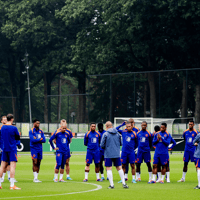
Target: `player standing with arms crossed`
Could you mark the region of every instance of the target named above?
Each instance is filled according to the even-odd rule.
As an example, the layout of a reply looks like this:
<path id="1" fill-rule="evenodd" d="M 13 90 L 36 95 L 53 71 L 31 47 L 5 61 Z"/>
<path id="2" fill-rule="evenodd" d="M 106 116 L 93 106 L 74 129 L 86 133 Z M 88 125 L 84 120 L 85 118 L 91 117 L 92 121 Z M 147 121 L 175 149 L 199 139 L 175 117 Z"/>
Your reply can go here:
<path id="1" fill-rule="evenodd" d="M 185 178 L 187 171 L 188 167 L 188 163 L 189 161 L 194 162 L 195 165 L 194 151 L 195 153 L 195 146 L 193 144 L 194 138 L 197 136 L 198 132 L 194 129 L 194 125 L 195 125 L 193 120 L 190 120 L 189 123 L 189 129 L 185 130 L 183 134 L 183 137 L 185 141 L 185 148 L 183 160 L 184 162 L 183 172 L 182 177 L 178 182 L 185 182 Z"/>
<path id="2" fill-rule="evenodd" d="M 70 139 L 70 134 L 66 131 L 67 127 L 66 125 L 62 124 L 60 129 L 57 130 L 51 137 L 49 141 L 51 146 L 55 151 L 56 149 L 56 165 L 55 169 L 54 182 L 58 182 L 58 178 L 59 168 L 60 170 L 60 175 L 59 182 L 65 182 L 63 179 L 64 170 L 65 164 L 66 166 L 69 161 L 69 147 Z M 56 148 L 54 147 L 53 142 L 54 139 L 56 139 Z"/>
<path id="3" fill-rule="evenodd" d="M 46 141 L 43 131 L 39 128 L 40 124 L 40 121 L 37 119 L 36 118 L 33 122 L 33 126 L 35 126 L 29 131 L 30 143 L 30 147 L 32 159 L 33 165 L 33 172 L 34 178 L 33 182 L 35 182 L 37 183 L 42 182 L 38 180 L 38 176 L 40 168 L 41 161 L 43 158 L 43 148 L 42 143 L 45 143 Z"/>
<path id="4" fill-rule="evenodd" d="M 162 131 L 155 133 L 153 141 L 153 146 L 155 146 L 156 147 L 154 155 L 153 168 L 153 180 L 149 183 L 156 183 L 157 167 L 158 164 L 160 163 L 162 167 L 162 175 L 160 183 L 164 184 L 164 179 L 167 167 L 168 159 L 169 161 L 168 147 L 170 143 L 171 139 L 171 135 L 166 131 L 167 125 L 166 123 L 162 123 L 160 129 Z"/>
<path id="5" fill-rule="evenodd" d="M 84 137 L 84 145 L 87 146 L 86 162 L 85 173 L 85 178 L 83 181 L 83 182 L 87 182 L 88 180 L 88 176 L 90 168 L 89 167 L 93 160 L 94 160 L 95 165 L 95 169 L 97 180 L 95 181 L 102 181 L 100 178 L 99 174 L 100 168 L 100 144 L 101 138 L 100 134 L 96 131 L 96 125 L 93 121 L 90 125 L 90 131 L 87 132 Z"/>
<path id="6" fill-rule="evenodd" d="M 2 177 L 3 173 L 3 172 L 6 168 L 8 164 L 9 162 L 10 164 L 10 190 L 18 190 L 22 189 L 14 185 L 14 181 L 15 171 L 17 159 L 17 155 L 16 140 L 20 140 L 20 135 L 16 127 L 12 125 L 14 120 L 14 116 L 12 114 L 8 114 L 7 117 L 7 124 L 3 125 L 1 129 L 1 133 L 3 141 L 3 145 L 2 164 L 0 170 L 0 177 Z M 1 184 L 1 179 L 0 182 L 0 189 L 2 189 Z"/>
<path id="7" fill-rule="evenodd" d="M 126 165 L 130 163 L 132 170 L 132 183 L 136 183 L 135 178 L 135 153 L 134 151 L 135 147 L 135 143 L 137 143 L 137 137 L 136 133 L 132 130 L 131 123 L 129 122 L 126 123 L 126 128 L 125 130 L 121 130 L 117 129 L 118 131 L 122 136 L 123 142 L 122 149 L 121 160 L 122 164 L 122 168 L 125 175 L 126 169 Z M 122 179 L 121 181 L 118 183 L 122 183 Z"/>

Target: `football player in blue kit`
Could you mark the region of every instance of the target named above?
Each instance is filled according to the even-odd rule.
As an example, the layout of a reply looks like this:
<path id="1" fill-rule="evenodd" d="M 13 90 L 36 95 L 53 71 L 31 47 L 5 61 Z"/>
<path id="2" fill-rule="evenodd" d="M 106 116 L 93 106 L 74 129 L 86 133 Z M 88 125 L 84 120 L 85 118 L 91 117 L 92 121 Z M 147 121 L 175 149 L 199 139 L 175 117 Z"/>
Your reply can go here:
<path id="1" fill-rule="evenodd" d="M 194 153 L 196 148 L 193 144 L 194 139 L 197 135 L 198 133 L 196 129 L 194 129 L 194 125 L 195 125 L 193 120 L 190 120 L 189 123 L 189 129 L 186 129 L 183 133 L 183 137 L 185 141 L 185 147 L 183 160 L 184 162 L 183 172 L 182 177 L 178 182 L 185 182 L 185 178 L 187 171 L 188 167 L 188 163 L 189 161 L 194 162 L 195 165 L 195 160 Z"/>
<path id="2" fill-rule="evenodd" d="M 155 133 L 153 140 L 153 146 L 157 147 L 155 149 L 153 165 L 153 180 L 149 183 L 156 183 L 157 167 L 159 163 L 161 164 L 162 168 L 162 175 L 160 183 L 164 183 L 164 179 L 167 167 L 167 162 L 168 164 L 169 158 L 168 147 L 171 141 L 171 136 L 167 131 L 167 125 L 166 123 L 162 123 L 159 132 Z"/>
<path id="3" fill-rule="evenodd" d="M 29 132 L 30 142 L 30 146 L 31 154 L 33 165 L 33 173 L 34 177 L 33 182 L 37 183 L 42 182 L 38 180 L 38 176 L 40 168 L 41 161 L 43 158 L 43 148 L 42 143 L 45 143 L 46 141 L 46 139 L 43 132 L 39 127 L 40 125 L 40 121 L 37 119 L 36 118 L 33 122 L 33 127 Z"/>
<path id="4" fill-rule="evenodd" d="M 126 169 L 126 165 L 130 163 L 132 170 L 132 183 L 136 183 L 135 178 L 135 155 L 134 148 L 135 150 L 135 145 L 137 142 L 137 137 L 136 133 L 132 130 L 131 124 L 132 123 L 128 122 L 126 124 L 126 129 L 124 130 L 119 130 L 119 128 L 117 128 L 118 131 L 122 136 L 123 143 L 122 148 L 121 160 L 122 164 L 122 168 L 125 175 Z M 121 181 L 118 183 L 122 183 L 122 179 Z"/>
<path id="5" fill-rule="evenodd" d="M 55 169 L 54 182 L 58 182 L 58 176 L 59 170 L 61 167 L 60 174 L 59 182 L 65 182 L 63 179 L 64 169 L 65 165 L 69 162 L 69 156 L 70 158 L 69 151 L 69 145 L 71 137 L 70 136 L 69 131 L 68 133 L 66 124 L 62 124 L 60 128 L 56 130 L 54 134 L 51 137 L 49 141 L 51 146 L 55 151 L 56 149 L 56 165 Z M 54 147 L 53 142 L 54 139 L 56 139 L 56 147 Z"/>
<path id="6" fill-rule="evenodd" d="M 87 132 L 84 137 L 84 145 L 87 146 L 86 162 L 85 173 L 85 179 L 82 181 L 87 182 L 88 180 L 88 176 L 90 168 L 90 165 L 94 159 L 95 166 L 96 178 L 97 178 L 96 181 L 102 181 L 100 178 L 99 174 L 100 168 L 100 145 L 101 137 L 100 133 L 96 131 L 96 124 L 92 122 L 90 125 L 90 131 Z"/>
<path id="7" fill-rule="evenodd" d="M 101 180 L 105 180 L 104 175 L 104 169 L 103 165 L 104 159 L 104 149 L 100 148 L 100 166 Z M 98 131 L 101 136 L 102 139 L 104 133 L 106 132 L 103 128 L 103 123 L 98 123 Z"/>
<path id="8" fill-rule="evenodd" d="M 147 129 L 147 122 L 145 121 L 143 121 L 141 125 L 142 130 L 138 132 L 137 136 L 138 140 L 138 147 L 137 160 L 136 167 L 137 165 L 136 172 L 136 181 L 141 181 L 140 175 L 140 171 L 141 163 L 142 163 L 144 159 L 144 161 L 146 164 L 148 168 L 149 176 L 149 184 L 152 179 L 152 175 L 151 158 L 150 149 L 152 145 L 152 135 Z"/>

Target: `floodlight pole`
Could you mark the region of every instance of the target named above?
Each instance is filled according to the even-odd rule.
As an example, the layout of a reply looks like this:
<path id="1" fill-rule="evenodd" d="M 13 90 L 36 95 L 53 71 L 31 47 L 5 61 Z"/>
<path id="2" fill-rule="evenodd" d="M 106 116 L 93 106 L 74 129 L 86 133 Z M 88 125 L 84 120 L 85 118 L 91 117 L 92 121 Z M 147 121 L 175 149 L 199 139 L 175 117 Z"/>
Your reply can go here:
<path id="1" fill-rule="evenodd" d="M 26 60 L 26 68 L 27 72 L 26 70 L 27 76 L 28 89 L 27 87 L 28 93 L 29 107 L 30 122 L 30 125 L 32 123 L 32 119 L 31 106 L 30 90 L 29 77 L 29 71 L 28 58 L 29 54 L 28 56 L 27 50 L 25 54 Z"/>

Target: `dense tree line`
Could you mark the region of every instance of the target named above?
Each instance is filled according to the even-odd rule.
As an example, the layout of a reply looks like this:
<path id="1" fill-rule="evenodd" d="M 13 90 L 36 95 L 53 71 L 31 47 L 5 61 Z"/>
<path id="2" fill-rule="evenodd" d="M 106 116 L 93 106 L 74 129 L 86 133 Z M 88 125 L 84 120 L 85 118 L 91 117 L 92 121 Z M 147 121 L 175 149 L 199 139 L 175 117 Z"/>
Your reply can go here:
<path id="1" fill-rule="evenodd" d="M 1 74 L 0 83 L 1 88 L 0 93 L 0 115 L 10 112 L 14 113 L 16 121 L 29 121 L 28 109 L 27 84 L 26 75 L 22 74 L 25 69 L 26 62 L 22 62 L 26 51 L 29 55 L 31 97 L 33 116 L 45 122 L 55 122 L 62 118 L 71 119 L 71 111 L 76 113 L 75 121 L 80 123 L 91 121 L 105 121 L 114 117 L 129 116 L 145 117 L 146 116 L 175 118 L 180 117 L 195 117 L 197 122 L 200 122 L 200 83 L 199 78 L 200 70 L 162 72 L 162 70 L 172 70 L 179 69 L 200 68 L 200 4 L 196 1 L 190 0 L 100 0 L 34 0 L 30 1 L 20 0 L 0 0 L 0 70 Z M 143 72 L 134 74 L 89 77 L 88 74 L 102 74 L 134 72 Z M 48 97 L 48 95 L 60 95 L 81 94 L 76 96 L 62 96 Z M 154 74 L 149 71 L 156 71 Z"/>

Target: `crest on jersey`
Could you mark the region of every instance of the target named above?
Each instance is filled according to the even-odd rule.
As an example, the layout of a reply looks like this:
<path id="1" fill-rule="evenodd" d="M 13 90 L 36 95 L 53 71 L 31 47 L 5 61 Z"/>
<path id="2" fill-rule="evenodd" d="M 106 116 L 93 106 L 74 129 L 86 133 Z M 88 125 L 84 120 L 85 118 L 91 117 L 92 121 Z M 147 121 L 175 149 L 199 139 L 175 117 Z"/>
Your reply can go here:
<path id="1" fill-rule="evenodd" d="M 37 155 L 33 154 L 33 158 L 34 157 Z"/>
<path id="2" fill-rule="evenodd" d="M 133 137 L 133 134 L 130 136 Z"/>
<path id="3" fill-rule="evenodd" d="M 148 137 L 148 134 L 147 134 L 144 136 Z"/>
<path id="4" fill-rule="evenodd" d="M 192 137 L 194 137 L 194 134 L 192 134 Z"/>
<path id="5" fill-rule="evenodd" d="M 95 136 L 98 137 L 98 135 Z"/>
<path id="6" fill-rule="evenodd" d="M 65 134 L 65 137 L 67 137 L 67 134 Z"/>
<path id="7" fill-rule="evenodd" d="M 61 154 L 57 154 L 58 158 L 60 155 Z"/>
<path id="8" fill-rule="evenodd" d="M 165 133 L 164 137 L 168 136 L 166 135 Z"/>

